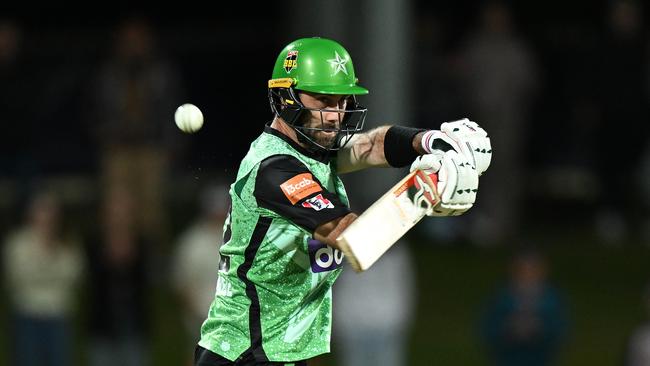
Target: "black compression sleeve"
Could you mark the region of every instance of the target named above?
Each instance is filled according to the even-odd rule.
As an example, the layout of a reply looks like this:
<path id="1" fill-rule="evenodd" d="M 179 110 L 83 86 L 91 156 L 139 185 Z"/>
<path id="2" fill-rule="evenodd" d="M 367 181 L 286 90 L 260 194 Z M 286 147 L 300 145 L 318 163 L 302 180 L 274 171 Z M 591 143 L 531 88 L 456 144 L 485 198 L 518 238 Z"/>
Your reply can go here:
<path id="1" fill-rule="evenodd" d="M 422 132 L 427 130 L 401 126 L 392 126 L 387 131 L 384 140 L 384 153 L 386 160 L 390 166 L 399 168 L 411 164 L 419 154 L 412 146 L 413 140 L 417 133 Z"/>

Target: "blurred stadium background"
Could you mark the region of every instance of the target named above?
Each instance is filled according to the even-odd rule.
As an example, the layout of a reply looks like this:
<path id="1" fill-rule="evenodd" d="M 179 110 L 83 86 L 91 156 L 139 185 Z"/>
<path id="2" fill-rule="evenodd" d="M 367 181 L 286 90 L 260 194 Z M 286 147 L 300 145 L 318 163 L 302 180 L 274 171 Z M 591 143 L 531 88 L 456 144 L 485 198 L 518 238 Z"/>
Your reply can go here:
<path id="1" fill-rule="evenodd" d="M 494 161 L 482 181 L 477 205 L 463 218 L 425 220 L 369 272 L 355 277 L 350 269 L 335 287 L 335 316 L 345 320 L 335 323 L 333 353 L 316 359 L 315 365 L 347 365 L 356 355 L 389 350 L 406 365 L 645 365 L 641 354 L 650 352 L 646 325 L 650 319 L 650 74 L 648 5 L 641 1 L 553 2 L 444 2 L 383 0 L 216 4 L 216 8 L 100 9 L 79 16 L 60 8 L 0 7 L 0 102 L 3 130 L 0 134 L 0 225 L 3 281 L 0 308 L 0 364 L 15 365 L 17 354 L 53 352 L 42 357 L 55 359 L 57 350 L 70 349 L 70 365 L 102 365 L 111 354 L 124 365 L 187 365 L 196 337 L 194 293 L 200 291 L 201 274 L 181 272 L 212 264 L 195 251 L 184 255 L 183 244 L 198 236 L 215 245 L 219 229 L 189 232 L 197 223 L 223 220 L 224 193 L 249 145 L 271 118 L 265 88 L 276 56 L 286 44 L 299 37 L 318 36 L 336 39 L 350 51 L 360 83 L 372 91 L 361 102 L 369 107 L 367 129 L 387 122 L 435 129 L 443 122 L 468 116 L 486 128 L 492 137 Z M 404 171 L 358 172 L 344 178 L 355 210 L 360 212 L 403 175 Z M 191 136 L 180 132 L 173 123 L 174 108 L 187 101 L 201 107 L 206 119 L 203 129 Z"/>

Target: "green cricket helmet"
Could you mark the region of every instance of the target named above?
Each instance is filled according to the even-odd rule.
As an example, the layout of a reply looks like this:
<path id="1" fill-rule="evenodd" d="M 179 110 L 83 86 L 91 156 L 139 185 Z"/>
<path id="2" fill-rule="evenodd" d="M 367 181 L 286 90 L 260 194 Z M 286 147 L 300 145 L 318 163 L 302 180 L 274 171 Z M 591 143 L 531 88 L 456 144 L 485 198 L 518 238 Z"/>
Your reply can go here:
<path id="1" fill-rule="evenodd" d="M 329 39 L 315 37 L 296 40 L 285 47 L 280 53 L 276 61 L 271 78 L 268 83 L 269 100 L 273 112 L 296 130 L 299 139 L 315 149 L 334 150 L 342 148 L 355 133 L 362 130 L 367 110 L 357 103 L 356 95 L 368 94 L 368 90 L 358 85 L 351 58 L 347 51 L 338 43 Z M 302 103 L 298 95 L 300 91 L 322 94 L 347 96 L 346 110 L 306 108 Z M 318 131 L 337 131 L 337 137 L 331 146 L 323 146 L 314 140 L 313 134 Z M 339 112 L 339 128 L 326 128 L 322 112 Z M 321 128 L 303 126 L 306 117 L 313 111 L 321 113 Z"/>

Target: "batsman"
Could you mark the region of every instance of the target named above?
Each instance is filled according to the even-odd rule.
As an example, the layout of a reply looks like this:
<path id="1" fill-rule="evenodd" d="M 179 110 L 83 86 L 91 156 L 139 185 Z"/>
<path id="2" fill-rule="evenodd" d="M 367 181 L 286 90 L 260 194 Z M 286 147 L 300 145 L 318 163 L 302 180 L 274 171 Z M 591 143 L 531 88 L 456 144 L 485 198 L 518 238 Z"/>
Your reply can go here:
<path id="1" fill-rule="evenodd" d="M 268 96 L 273 115 L 240 164 L 236 179 L 230 187 L 231 210 L 225 225 L 215 298 L 201 329 L 201 337 L 195 352 L 195 366 L 235 365 L 306 365 L 309 359 L 329 351 L 332 319 L 332 286 L 339 275 L 344 256 L 335 239 L 358 217 L 351 210 L 344 186 L 338 175 L 373 167 L 407 167 L 438 175 L 437 190 L 439 198 L 426 213 L 431 216 L 451 216 L 463 214 L 475 204 L 480 175 L 488 168 L 491 158 L 491 144 L 486 132 L 476 123 L 467 119 L 442 123 L 439 130 L 426 130 L 395 125 L 385 126 L 362 132 L 367 110 L 358 103 L 357 96 L 368 94 L 368 90 L 359 85 L 350 55 L 338 42 L 323 38 L 303 38 L 288 44 L 278 55 L 268 86 Z"/>

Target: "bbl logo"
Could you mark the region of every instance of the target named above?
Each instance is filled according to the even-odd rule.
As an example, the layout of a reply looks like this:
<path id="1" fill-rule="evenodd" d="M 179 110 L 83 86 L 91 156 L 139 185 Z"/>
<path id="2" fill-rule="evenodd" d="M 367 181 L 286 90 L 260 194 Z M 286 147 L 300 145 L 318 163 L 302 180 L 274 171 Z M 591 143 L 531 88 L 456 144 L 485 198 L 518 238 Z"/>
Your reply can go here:
<path id="1" fill-rule="evenodd" d="M 289 72 L 297 67 L 297 63 L 298 51 L 289 51 L 284 61 L 283 65 L 286 72 L 289 73 Z"/>

